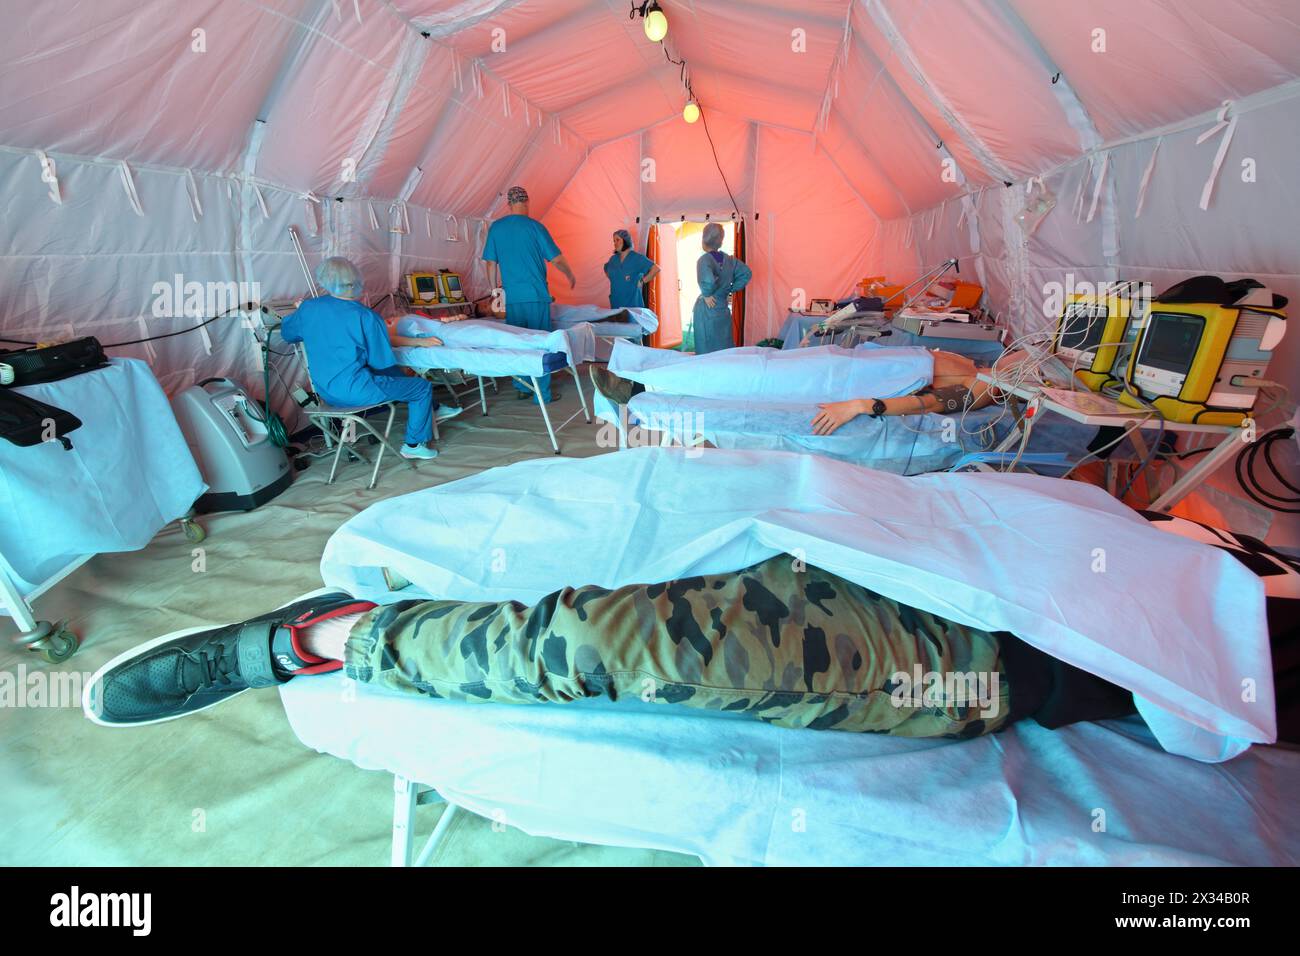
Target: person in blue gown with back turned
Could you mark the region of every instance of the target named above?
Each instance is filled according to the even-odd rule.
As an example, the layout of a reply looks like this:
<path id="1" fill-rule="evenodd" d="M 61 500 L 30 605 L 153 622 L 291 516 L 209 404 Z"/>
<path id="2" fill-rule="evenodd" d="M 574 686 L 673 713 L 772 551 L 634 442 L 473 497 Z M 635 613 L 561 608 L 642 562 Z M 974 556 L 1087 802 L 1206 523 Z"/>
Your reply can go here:
<path id="1" fill-rule="evenodd" d="M 649 258 L 635 250 L 629 232 L 623 228 L 613 234 L 613 254 L 603 267 L 610 284 L 610 308 L 639 308 L 645 306 L 643 289 L 659 272 L 659 267 Z"/>
<path id="2" fill-rule="evenodd" d="M 576 285 L 576 279 L 559 248 L 544 225 L 529 215 L 529 197 L 524 187 L 514 186 L 508 190 L 506 199 L 511 213 L 491 223 L 481 257 L 486 261 L 491 287 L 502 290 L 507 325 L 548 331 L 552 329 L 550 308 L 552 299 L 547 283 L 547 263 L 551 262 L 568 279 L 571 289 Z M 550 374 L 538 378 L 539 400 L 548 403 L 560 396 L 552 394 Z M 515 381 L 519 399 L 529 398 L 532 393 Z"/>
<path id="3" fill-rule="evenodd" d="M 317 278 L 327 294 L 305 300 L 296 311 L 285 318 L 280 329 L 284 342 L 304 344 L 312 383 L 320 399 L 335 407 L 367 406 L 396 400 L 409 406 L 402 456 L 411 459 L 433 459 L 439 453 L 425 444 L 432 439 L 434 415 L 441 422 L 460 414 L 461 408 L 440 407 L 434 399 L 432 383 L 409 375 L 398 364 L 392 347 L 442 345 L 438 338 L 408 339 L 395 335 L 378 314 L 358 301 L 363 291 L 363 279 L 357 267 L 345 257 L 328 258 L 318 267 Z"/>
<path id="4" fill-rule="evenodd" d="M 742 261 L 720 251 L 726 233 L 720 224 L 711 222 L 706 225 L 702 234 L 703 254 L 697 262 L 697 277 L 700 293 L 693 310 L 695 354 L 703 354 L 734 347 L 729 299 L 731 294 L 744 288 L 752 278 L 752 272 Z"/>

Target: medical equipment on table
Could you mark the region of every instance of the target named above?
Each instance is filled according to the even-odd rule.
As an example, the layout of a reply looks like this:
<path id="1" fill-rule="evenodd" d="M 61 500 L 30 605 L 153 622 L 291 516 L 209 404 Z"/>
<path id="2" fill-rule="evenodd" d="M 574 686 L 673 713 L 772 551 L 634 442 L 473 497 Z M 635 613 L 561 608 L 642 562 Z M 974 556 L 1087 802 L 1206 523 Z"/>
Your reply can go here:
<path id="1" fill-rule="evenodd" d="M 960 272 L 959 262 L 955 257 L 946 260 L 905 286 L 899 296 L 903 300 L 898 309 L 906 309 L 915 304 L 926 294 L 932 284 L 938 281 L 952 268 Z M 916 291 L 908 297 L 907 292 L 915 287 Z"/>
<path id="2" fill-rule="evenodd" d="M 10 381 L 3 383 L 21 386 L 56 381 L 63 378 L 104 367 L 108 360 L 99 341 L 93 337 L 83 337 L 64 342 L 15 350 L 0 350 L 0 356 L 11 373 Z"/>
<path id="3" fill-rule="evenodd" d="M 277 496 L 291 484 L 293 476 L 290 462 L 284 450 L 271 442 L 263 410 L 229 379 L 211 378 L 181 392 L 172 401 L 173 412 L 209 490 L 194 503 L 195 510 L 200 513 L 252 510 Z"/>
<path id="4" fill-rule="evenodd" d="M 1146 460 L 1151 454 L 1140 435 L 1142 430 L 1159 429 L 1163 432 L 1187 432 L 1223 436 L 1208 452 L 1198 457 L 1195 464 L 1149 506 L 1149 511 L 1166 512 L 1193 491 L 1211 474 L 1232 459 L 1244 445 L 1243 427 L 1163 420 L 1156 414 L 1128 407 L 1102 394 L 1001 379 L 996 374 L 980 373 L 979 379 L 1028 402 L 1026 412 L 1017 424 L 995 448 L 994 452 L 1006 452 L 1018 445 L 1023 449 L 1047 412 L 1051 412 L 1085 425 L 1121 429 Z M 1111 461 L 1107 460 L 1107 488 L 1113 495 L 1118 491 Z M 1088 457 L 1101 453 L 1099 448 Z"/>
<path id="5" fill-rule="evenodd" d="M 437 273 L 409 273 L 407 278 L 409 293 L 413 302 L 422 303 L 439 302 L 441 294 Z"/>
<path id="6" fill-rule="evenodd" d="M 463 303 L 466 299 L 459 274 L 444 269 L 436 273 L 424 272 L 413 272 L 406 276 L 410 296 L 413 304 L 422 305 L 437 303 Z"/>
<path id="7" fill-rule="evenodd" d="M 467 299 L 462 289 L 461 276 L 448 270 L 440 270 L 438 278 L 441 300 L 446 303 L 463 302 Z"/>
<path id="8" fill-rule="evenodd" d="M 1095 293 L 1073 293 L 1066 300 L 1052 343 L 1053 351 L 1073 368 L 1075 376 L 1093 392 L 1122 385 L 1122 369 L 1126 367 L 1132 346 L 1146 321 L 1151 295 L 1149 282 L 1126 281 L 1102 285 Z"/>
<path id="9" fill-rule="evenodd" d="M 816 298 L 810 301 L 806 314 L 817 315 L 829 315 L 834 309 L 834 301 L 830 299 Z"/>
<path id="10" fill-rule="evenodd" d="M 830 336 L 830 343 L 850 348 L 860 341 L 869 341 L 879 337 L 883 331 L 885 323 L 885 313 L 880 309 L 861 309 L 861 299 L 851 301 L 834 311 L 824 320 L 810 327 L 799 342 L 799 348 L 818 343 L 812 341 Z"/>
<path id="11" fill-rule="evenodd" d="M 857 284 L 857 291 L 860 297 L 879 297 L 882 302 L 882 308 L 891 309 L 902 303 L 902 297 L 905 287 L 901 285 L 887 283 L 885 275 L 865 277 Z"/>
<path id="12" fill-rule="evenodd" d="M 1139 335 L 1124 377 L 1129 388 L 1120 395 L 1120 402 L 1131 407 L 1154 407 L 1167 421 L 1236 426 L 1250 416 L 1261 388 L 1270 385 L 1263 377 L 1286 328 L 1286 297 L 1272 293 L 1253 278 L 1227 283 L 1215 276 L 1201 276 L 1181 282 L 1154 299 L 1149 318 Z"/>
<path id="13" fill-rule="evenodd" d="M 938 311 L 915 307 L 906 307 L 895 312 L 892 321 L 894 327 L 922 338 L 926 337 L 999 341 L 1001 333 L 992 322 L 976 320 L 966 311 L 953 309 Z"/>

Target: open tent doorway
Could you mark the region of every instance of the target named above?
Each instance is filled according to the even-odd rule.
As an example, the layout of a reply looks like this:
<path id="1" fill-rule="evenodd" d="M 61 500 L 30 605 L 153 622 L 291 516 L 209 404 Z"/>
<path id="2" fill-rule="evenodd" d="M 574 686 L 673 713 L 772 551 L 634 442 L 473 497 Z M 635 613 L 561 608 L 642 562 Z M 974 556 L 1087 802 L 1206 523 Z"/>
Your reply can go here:
<path id="1" fill-rule="evenodd" d="M 676 348 L 688 352 L 694 352 L 693 307 L 700 293 L 695 265 L 703 253 L 701 237 L 706 221 L 679 221 L 657 225 L 659 244 L 657 260 L 661 268 L 659 321 L 664 333 L 656 344 L 665 348 Z M 722 251 L 728 254 L 735 253 L 735 223 L 722 221 L 724 232 Z"/>

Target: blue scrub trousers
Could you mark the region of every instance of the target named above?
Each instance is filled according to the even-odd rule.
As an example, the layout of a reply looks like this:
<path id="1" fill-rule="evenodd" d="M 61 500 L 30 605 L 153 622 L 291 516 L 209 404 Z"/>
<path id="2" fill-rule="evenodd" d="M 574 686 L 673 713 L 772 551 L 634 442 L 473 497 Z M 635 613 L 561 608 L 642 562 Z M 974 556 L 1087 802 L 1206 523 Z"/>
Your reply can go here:
<path id="1" fill-rule="evenodd" d="M 529 329 L 548 331 L 552 331 L 549 301 L 512 303 L 507 293 L 506 316 L 506 323 L 512 326 Z M 551 382 L 551 374 L 538 377 L 541 402 L 548 402 L 552 399 Z M 521 386 L 517 381 L 513 381 L 517 391 L 525 393 L 529 390 Z"/>
<path id="2" fill-rule="evenodd" d="M 356 394 L 346 396 L 320 395 L 328 404 L 343 407 L 395 401 L 407 404 L 407 421 L 404 440 L 409 446 L 429 442 L 433 436 L 433 417 L 437 404 L 434 400 L 432 383 L 420 378 L 405 375 L 400 365 L 373 371 L 373 387 L 365 387 Z"/>

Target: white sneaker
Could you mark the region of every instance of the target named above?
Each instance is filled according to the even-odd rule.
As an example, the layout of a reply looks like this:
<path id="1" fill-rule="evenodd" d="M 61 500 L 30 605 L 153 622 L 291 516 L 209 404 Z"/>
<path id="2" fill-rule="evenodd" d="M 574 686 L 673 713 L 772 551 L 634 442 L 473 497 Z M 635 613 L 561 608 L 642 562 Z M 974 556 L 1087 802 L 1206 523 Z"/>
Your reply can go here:
<path id="1" fill-rule="evenodd" d="M 438 457 L 438 451 L 425 445 L 418 445 L 414 447 L 403 444 L 400 450 L 401 456 L 408 459 L 423 460 L 430 460 Z"/>
<path id="2" fill-rule="evenodd" d="M 463 411 L 463 407 L 453 407 L 441 405 L 435 410 L 435 420 L 440 423 L 450 420 L 460 415 Z"/>

